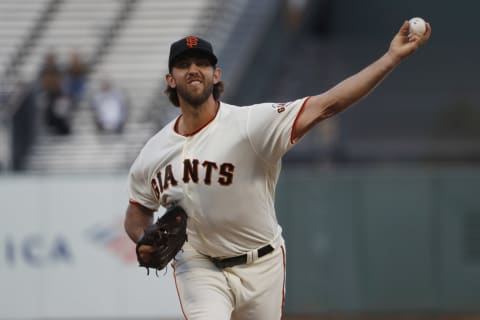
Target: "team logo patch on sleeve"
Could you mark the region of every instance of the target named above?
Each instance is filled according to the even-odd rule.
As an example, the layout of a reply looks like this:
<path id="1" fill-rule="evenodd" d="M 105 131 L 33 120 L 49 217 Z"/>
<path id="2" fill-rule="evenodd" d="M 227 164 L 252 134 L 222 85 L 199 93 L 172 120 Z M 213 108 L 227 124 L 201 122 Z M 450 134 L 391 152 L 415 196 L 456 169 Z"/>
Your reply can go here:
<path id="1" fill-rule="evenodd" d="M 286 107 L 290 104 L 292 103 L 290 102 L 286 102 L 288 103 L 276 103 L 272 104 L 272 108 L 276 110 L 278 112 L 276 113 L 281 113 L 285 111 Z"/>

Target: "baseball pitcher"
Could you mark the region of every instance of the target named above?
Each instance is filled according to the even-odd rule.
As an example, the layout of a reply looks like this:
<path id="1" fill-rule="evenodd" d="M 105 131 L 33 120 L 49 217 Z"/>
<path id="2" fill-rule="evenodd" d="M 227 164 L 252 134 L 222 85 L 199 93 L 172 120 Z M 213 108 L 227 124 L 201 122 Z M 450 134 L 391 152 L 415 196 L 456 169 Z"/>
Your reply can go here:
<path id="1" fill-rule="evenodd" d="M 171 261 L 181 309 L 185 318 L 191 320 L 226 320 L 233 319 L 266 320 L 282 318 L 285 295 L 286 251 L 281 227 L 277 221 L 274 203 L 275 190 L 281 167 L 282 156 L 296 144 L 307 131 L 317 123 L 340 112 L 366 96 L 401 62 L 429 39 L 431 32 L 429 23 L 425 33 L 410 32 L 407 20 L 392 40 L 386 53 L 364 69 L 323 93 L 283 103 L 264 103 L 240 107 L 222 102 L 220 98 L 223 88 L 220 69 L 216 67 L 217 58 L 210 43 L 198 37 L 190 36 L 174 42 L 170 48 L 166 90 L 171 102 L 181 110 L 181 114 L 152 137 L 143 148 L 130 169 L 129 178 L 130 199 L 125 218 L 125 229 L 129 236 L 137 245 L 137 256 L 141 266 L 161 270 Z M 167 208 L 165 215 L 154 221 L 154 213 L 161 206 Z"/>

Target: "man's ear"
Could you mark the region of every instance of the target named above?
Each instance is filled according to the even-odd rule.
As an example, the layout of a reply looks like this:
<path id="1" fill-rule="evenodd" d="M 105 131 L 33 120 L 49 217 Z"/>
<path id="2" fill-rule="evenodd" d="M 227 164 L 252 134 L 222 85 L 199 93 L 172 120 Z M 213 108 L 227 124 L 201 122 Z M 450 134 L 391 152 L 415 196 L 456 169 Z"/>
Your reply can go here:
<path id="1" fill-rule="evenodd" d="M 169 73 L 168 73 L 165 78 L 166 78 L 167 85 L 172 88 L 176 88 L 176 82 L 172 75 Z"/>
<path id="2" fill-rule="evenodd" d="M 222 72 L 220 68 L 215 68 L 213 76 L 213 83 L 216 84 L 221 81 L 221 76 Z"/>

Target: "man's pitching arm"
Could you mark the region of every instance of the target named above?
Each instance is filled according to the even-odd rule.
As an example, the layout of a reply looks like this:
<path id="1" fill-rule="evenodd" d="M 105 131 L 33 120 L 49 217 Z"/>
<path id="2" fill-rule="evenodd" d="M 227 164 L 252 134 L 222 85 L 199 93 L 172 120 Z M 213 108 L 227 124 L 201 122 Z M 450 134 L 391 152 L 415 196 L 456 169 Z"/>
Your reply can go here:
<path id="1" fill-rule="evenodd" d="M 344 110 L 361 99 L 366 96 L 404 59 L 410 55 L 429 39 L 431 32 L 431 27 L 427 22 L 427 32 L 423 35 L 414 33 L 409 35 L 409 22 L 406 20 L 391 42 L 389 49 L 383 56 L 356 74 L 344 80 L 324 93 L 311 97 L 306 103 L 302 112 L 299 116 L 295 125 L 293 135 L 294 141 L 306 133 L 312 127 L 317 123 L 334 115 Z"/>

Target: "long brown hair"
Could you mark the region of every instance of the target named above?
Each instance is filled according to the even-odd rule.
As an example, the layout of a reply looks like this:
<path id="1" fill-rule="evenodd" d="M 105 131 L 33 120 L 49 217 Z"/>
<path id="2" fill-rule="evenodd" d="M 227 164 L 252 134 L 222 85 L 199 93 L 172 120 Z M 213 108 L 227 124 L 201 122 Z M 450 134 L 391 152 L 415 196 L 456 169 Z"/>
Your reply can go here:
<path id="1" fill-rule="evenodd" d="M 170 101 L 174 106 L 179 107 L 179 100 L 176 87 L 175 89 L 167 85 L 167 87 L 164 92 L 168 97 Z M 221 81 L 217 82 L 219 83 L 214 84 L 213 89 L 213 96 L 215 100 L 215 101 L 219 101 L 220 97 L 224 90 L 224 83 Z"/>

